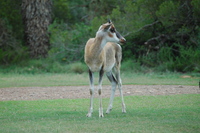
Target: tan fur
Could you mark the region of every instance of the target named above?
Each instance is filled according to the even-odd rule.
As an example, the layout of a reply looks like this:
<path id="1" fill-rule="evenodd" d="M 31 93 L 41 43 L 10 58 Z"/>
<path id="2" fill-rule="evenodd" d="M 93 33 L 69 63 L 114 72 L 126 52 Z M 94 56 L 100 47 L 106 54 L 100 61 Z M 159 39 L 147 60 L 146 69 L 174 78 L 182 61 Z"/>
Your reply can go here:
<path id="1" fill-rule="evenodd" d="M 90 38 L 86 44 L 85 51 L 85 61 L 91 71 L 94 72 L 100 71 L 100 70 L 103 66 L 103 70 L 106 72 L 110 71 L 114 66 L 119 67 L 120 67 L 121 57 L 121 46 L 119 44 L 108 42 L 105 46 L 104 48 L 101 48 L 100 44 L 97 43 L 96 45 L 95 41 L 98 41 L 94 39 L 96 38 Z M 100 38 L 99 42 L 101 40 Z"/>
<path id="2" fill-rule="evenodd" d="M 108 36 L 113 37 L 113 35 L 109 33 L 108 32 Z"/>

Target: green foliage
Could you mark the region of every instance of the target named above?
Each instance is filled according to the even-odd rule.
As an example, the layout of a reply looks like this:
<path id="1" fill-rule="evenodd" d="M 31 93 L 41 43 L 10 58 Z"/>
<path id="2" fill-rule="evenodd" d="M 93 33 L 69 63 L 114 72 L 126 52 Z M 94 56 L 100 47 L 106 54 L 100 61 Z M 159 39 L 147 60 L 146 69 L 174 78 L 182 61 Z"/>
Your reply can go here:
<path id="1" fill-rule="evenodd" d="M 199 9 L 200 5 L 200 1 L 198 0 L 192 0 L 191 4 L 193 7 L 193 12 L 194 16 L 197 21 L 195 22 L 199 22 L 200 20 L 199 15 L 200 17 L 200 7 Z"/>
<path id="2" fill-rule="evenodd" d="M 72 27 L 70 28 L 66 23 L 64 23 L 58 24 L 55 20 L 54 23 L 50 26 L 49 31 L 51 34 L 51 43 L 52 45 L 50 50 L 49 53 L 50 58 L 52 58 L 56 60 L 61 62 L 65 62 L 70 63 L 76 61 L 83 61 L 84 48 L 86 41 L 91 33 L 91 28 L 88 26 L 81 23 L 80 24 L 76 24 Z M 72 28 L 74 29 L 72 30 L 71 28 Z"/>
<path id="3" fill-rule="evenodd" d="M 13 34 L 12 36 L 16 37 L 18 39 L 22 40 L 23 36 L 23 31 L 22 16 L 20 12 L 21 12 L 21 0 L 1 0 L 0 3 L 0 20 L 7 21 L 7 25 L 5 26 L 9 26 L 9 29 L 12 30 Z"/>
<path id="4" fill-rule="evenodd" d="M 77 73 L 80 74 L 84 72 L 87 72 L 88 69 L 86 65 L 80 62 L 75 62 L 77 63 L 73 63 L 68 66 L 71 72 Z"/>
<path id="5" fill-rule="evenodd" d="M 126 38 L 127 42 L 126 44 L 122 45 L 123 53 L 123 58 L 128 68 L 136 68 L 136 71 L 140 71 L 144 72 L 144 69 L 162 71 L 199 72 L 200 68 L 199 58 L 200 32 L 199 26 L 200 20 L 200 4 L 199 0 L 127 0 L 111 0 L 105 1 L 101 0 L 97 1 L 79 0 L 74 1 L 66 0 L 53 0 L 53 21 L 49 28 L 51 45 L 48 56 L 45 62 L 54 62 L 49 67 L 48 72 L 60 72 L 57 70 L 67 71 L 60 66 L 79 61 L 83 62 L 84 46 L 88 39 L 94 37 L 96 32 L 101 24 L 106 22 L 109 17 L 112 20 L 117 30 Z M 21 15 L 20 13 L 21 9 L 20 5 L 22 1 L 2 0 L 0 3 L 0 27 L 6 37 L 4 38 L 0 37 L 0 64 L 11 64 L 26 61 L 28 57 L 28 50 L 27 46 L 23 46 L 23 27 Z M 53 70 L 53 66 L 59 69 Z M 133 62 L 132 67 L 129 61 Z"/>
<path id="6" fill-rule="evenodd" d="M 53 0 L 53 15 L 54 15 L 53 17 L 55 18 L 52 18 L 60 21 L 64 21 L 67 22 L 71 20 L 72 17 L 70 13 L 69 4 L 69 0 Z"/>
<path id="7" fill-rule="evenodd" d="M 198 49 L 191 48 L 193 47 L 186 48 L 180 45 L 178 45 L 180 54 L 179 56 L 175 57 L 174 66 L 175 70 L 180 71 L 186 72 L 189 71 L 200 72 L 200 47 L 196 48 Z"/>
<path id="8" fill-rule="evenodd" d="M 148 69 L 140 65 L 140 63 L 135 61 L 136 60 L 129 60 L 131 59 L 124 61 L 122 62 L 121 71 L 123 72 L 127 72 L 128 71 L 136 73 L 139 72 L 144 72 Z"/>
<path id="9" fill-rule="evenodd" d="M 199 72 L 200 64 L 199 60 L 200 56 L 199 48 L 195 49 L 191 47 L 187 48 L 179 44 L 174 44 L 170 47 L 163 47 L 157 52 L 151 53 L 145 56 L 140 57 L 140 62 L 144 65 L 149 67 L 154 68 L 158 71 L 172 71 L 187 72 L 191 72 L 191 71 L 195 72 Z M 176 47 L 176 49 L 172 48 L 175 47 Z M 177 49 L 179 50 L 176 50 Z"/>
<path id="10" fill-rule="evenodd" d="M 177 18 L 178 14 L 178 9 L 179 5 L 178 1 L 167 1 L 163 2 L 159 7 L 159 10 L 157 10 L 156 14 L 159 18 L 163 25 L 168 27 L 169 26 L 173 25 L 176 21 L 178 21 L 179 18 Z"/>
<path id="11" fill-rule="evenodd" d="M 23 39 L 22 41 L 23 35 L 23 29 L 22 20 L 22 16 L 20 13 L 20 6 L 21 0 L 14 1 L 10 0 L 1 0 L 0 3 L 0 47 L 0 64 L 9 65 L 15 63 L 16 63 L 22 60 L 27 59 L 28 55 L 28 53 L 27 48 L 22 45 Z"/>
<path id="12" fill-rule="evenodd" d="M 17 63 L 19 61 L 28 57 L 27 54 L 28 56 L 27 48 L 21 45 L 21 41 L 20 41 L 16 38 L 12 29 L 7 22 L 7 21 L 0 18 L 0 32 L 1 30 L 0 37 L 0 64 L 8 65 L 13 63 Z"/>
<path id="13" fill-rule="evenodd" d="M 62 65 L 59 63 L 50 61 L 50 60 L 39 59 L 37 60 L 27 60 L 19 63 L 15 65 L 9 66 L 2 66 L 2 71 L 0 72 L 5 73 L 13 73 L 24 74 L 22 73 L 31 74 L 45 73 L 49 72 L 53 73 L 60 72 L 66 72 L 66 70 L 63 65 Z"/>
<path id="14" fill-rule="evenodd" d="M 85 72 L 87 72 L 88 69 L 85 63 L 79 62 L 69 63 L 71 64 L 64 63 L 57 61 L 53 60 L 55 59 L 47 58 L 49 59 L 37 59 L 27 60 L 19 63 L 15 63 L 15 65 L 8 66 L 4 66 L 4 65 L 0 67 L 0 73 L 6 73 L 4 74 L 10 73 L 23 74 L 36 74 L 53 73 L 76 73 L 81 74 Z"/>

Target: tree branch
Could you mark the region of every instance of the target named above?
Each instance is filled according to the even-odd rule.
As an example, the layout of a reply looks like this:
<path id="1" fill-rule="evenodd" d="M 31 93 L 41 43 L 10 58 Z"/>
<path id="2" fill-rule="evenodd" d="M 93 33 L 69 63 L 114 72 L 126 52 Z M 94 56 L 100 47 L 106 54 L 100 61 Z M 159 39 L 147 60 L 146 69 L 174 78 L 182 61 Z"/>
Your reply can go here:
<path id="1" fill-rule="evenodd" d="M 149 39 L 143 44 L 148 45 L 153 41 L 156 41 L 161 40 L 162 43 L 166 41 L 166 39 L 170 38 L 166 35 L 162 34 L 160 35 Z"/>
<path id="2" fill-rule="evenodd" d="M 145 25 L 136 31 L 129 32 L 124 35 L 124 37 L 125 37 L 133 33 L 140 32 L 140 31 L 149 27 L 151 27 L 156 24 L 161 22 L 158 20 L 150 24 Z"/>
<path id="3" fill-rule="evenodd" d="M 146 28 L 151 27 L 156 24 L 161 22 L 158 20 L 150 24 L 148 24 L 137 30 L 136 32 L 138 32 Z"/>

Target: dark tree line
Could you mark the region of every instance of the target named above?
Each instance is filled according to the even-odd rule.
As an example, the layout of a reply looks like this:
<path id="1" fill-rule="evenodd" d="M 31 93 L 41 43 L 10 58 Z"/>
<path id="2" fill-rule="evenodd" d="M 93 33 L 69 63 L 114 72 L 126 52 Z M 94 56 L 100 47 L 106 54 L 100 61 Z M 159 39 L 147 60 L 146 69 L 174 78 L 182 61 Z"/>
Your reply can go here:
<path id="1" fill-rule="evenodd" d="M 122 35 L 126 37 L 127 43 L 121 47 L 123 47 L 123 59 L 138 63 L 142 66 L 154 67 L 157 66 L 163 66 L 162 70 L 168 69 L 174 71 L 200 71 L 200 26 L 200 0 L 153 0 L 149 1 L 145 0 L 109 0 L 105 1 L 101 0 L 78 0 L 74 1 L 66 0 L 18 0 L 14 1 L 10 0 L 0 0 L 0 64 L 10 64 L 33 58 L 50 58 L 60 62 L 66 62 L 68 63 L 83 60 L 83 51 L 86 40 L 91 37 L 95 37 L 95 33 L 99 26 L 109 18 L 115 23 L 115 25 Z"/>

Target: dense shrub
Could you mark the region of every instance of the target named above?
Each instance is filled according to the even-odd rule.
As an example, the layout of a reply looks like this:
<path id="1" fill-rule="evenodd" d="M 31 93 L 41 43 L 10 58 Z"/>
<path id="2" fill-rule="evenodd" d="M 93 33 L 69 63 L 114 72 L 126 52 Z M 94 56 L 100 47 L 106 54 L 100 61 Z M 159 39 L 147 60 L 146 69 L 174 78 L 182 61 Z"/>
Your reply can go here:
<path id="1" fill-rule="evenodd" d="M 49 52 L 49 57 L 61 62 L 71 63 L 72 62 L 79 61 L 83 61 L 84 47 L 86 43 L 87 39 L 89 39 L 89 37 L 91 33 L 91 27 L 86 25 L 82 23 L 74 25 L 73 27 L 69 27 L 66 23 L 60 23 L 60 24 L 55 21 L 54 22 L 51 26 L 50 25 L 49 31 L 51 34 L 51 48 Z"/>
<path id="2" fill-rule="evenodd" d="M 14 63 L 16 63 L 23 59 L 26 59 L 28 57 L 26 49 L 26 47 L 22 46 L 22 42 L 21 41 L 17 39 L 12 30 L 12 27 L 10 27 L 8 22 L 5 18 L 4 20 L 0 18 L 0 51 L 0 64 L 8 65 Z"/>
<path id="3" fill-rule="evenodd" d="M 20 5 L 21 1 L 4 0 L 0 2 L 0 30 L 2 31 L 0 34 L 0 63 L 22 66 L 28 72 L 64 72 L 71 71 L 79 73 L 85 72 L 87 68 L 83 67 L 83 63 L 84 47 L 86 42 L 89 38 L 94 37 L 97 30 L 102 23 L 105 23 L 108 18 L 112 20 L 118 30 L 127 40 L 126 44 L 122 45 L 123 55 L 122 70 L 133 70 L 134 72 L 141 71 L 145 72 L 150 70 L 163 71 L 196 72 L 200 72 L 200 29 L 199 25 L 200 21 L 200 4 L 199 0 L 153 0 L 149 1 L 145 0 L 120 0 L 96 1 L 78 0 L 74 1 L 66 0 L 53 0 L 53 20 L 49 28 L 51 46 L 48 52 L 48 57 L 45 59 L 32 60 L 28 61 L 28 46 L 23 44 L 23 29 L 20 11 Z M 28 62 L 27 64 L 23 62 Z"/>

